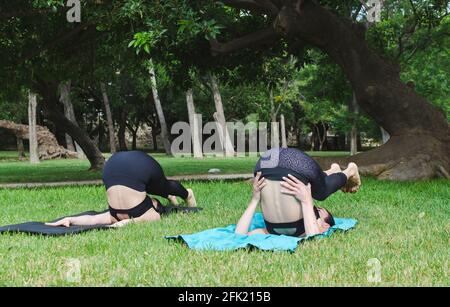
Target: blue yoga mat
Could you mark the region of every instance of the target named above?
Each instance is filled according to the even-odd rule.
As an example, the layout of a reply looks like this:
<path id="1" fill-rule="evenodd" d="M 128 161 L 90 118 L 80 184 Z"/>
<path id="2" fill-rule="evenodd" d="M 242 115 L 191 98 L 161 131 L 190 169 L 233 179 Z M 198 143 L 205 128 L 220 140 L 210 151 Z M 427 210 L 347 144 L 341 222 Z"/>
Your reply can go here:
<path id="1" fill-rule="evenodd" d="M 336 231 L 348 231 L 356 226 L 357 221 L 353 219 L 335 218 L 336 225 L 329 229 L 326 233 L 314 236 L 301 238 L 297 237 L 272 235 L 254 235 L 250 236 L 234 234 L 236 225 L 231 225 L 224 228 L 216 228 L 193 234 L 188 235 L 168 236 L 165 239 L 172 240 L 179 240 L 187 244 L 188 247 L 195 250 L 206 250 L 225 251 L 249 248 L 253 247 L 265 251 L 289 251 L 294 252 L 301 242 L 315 237 L 320 238 L 330 237 Z M 262 213 L 257 213 L 254 217 L 249 231 L 260 228 L 265 228 L 264 219 Z"/>

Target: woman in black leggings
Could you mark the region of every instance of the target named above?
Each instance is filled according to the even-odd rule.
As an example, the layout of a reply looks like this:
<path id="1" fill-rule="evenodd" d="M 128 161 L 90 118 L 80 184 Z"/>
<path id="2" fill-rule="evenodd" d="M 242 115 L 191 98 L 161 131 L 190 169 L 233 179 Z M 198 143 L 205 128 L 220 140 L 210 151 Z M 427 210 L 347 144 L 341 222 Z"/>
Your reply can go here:
<path id="1" fill-rule="evenodd" d="M 316 162 L 306 154 L 296 149 L 288 148 L 284 149 L 276 148 L 269 151 L 258 161 L 255 171 L 255 178 L 253 186 L 253 198 L 237 226 L 236 233 L 243 234 L 271 234 L 297 236 L 307 236 L 325 232 L 335 224 L 333 217 L 327 210 L 313 205 L 313 199 L 321 201 L 326 199 L 332 194 L 341 189 L 345 192 L 356 193 L 359 189 L 361 182 L 357 165 L 353 163 L 349 164 L 346 170 L 342 171 L 338 164 L 333 164 L 329 170 L 324 172 Z M 253 216 L 260 201 L 267 228 L 248 231 Z"/>
<path id="2" fill-rule="evenodd" d="M 94 216 L 86 216 L 66 218 L 56 223 L 47 224 L 53 226 L 62 226 L 99 225 L 97 224 L 108 225 L 113 224 L 117 227 L 123 226 L 131 222 L 149 222 L 159 220 L 165 212 L 165 207 L 156 199 L 149 198 L 148 194 L 159 196 L 169 199 L 173 205 L 178 205 L 176 197 L 180 197 L 186 201 L 189 207 L 195 207 L 196 203 L 193 191 L 189 189 L 185 189 L 178 181 L 168 180 L 165 175 L 160 165 L 155 159 L 143 152 L 137 151 L 131 151 L 129 152 L 122 152 L 114 154 L 106 163 L 103 172 L 103 181 L 107 191 L 109 206 L 109 211 L 105 213 Z"/>

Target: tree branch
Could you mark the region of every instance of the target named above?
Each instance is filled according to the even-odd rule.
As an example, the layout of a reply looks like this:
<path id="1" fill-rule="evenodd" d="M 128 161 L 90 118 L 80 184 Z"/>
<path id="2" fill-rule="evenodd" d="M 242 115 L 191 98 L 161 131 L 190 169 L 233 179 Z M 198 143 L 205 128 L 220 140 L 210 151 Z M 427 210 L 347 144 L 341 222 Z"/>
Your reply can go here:
<path id="1" fill-rule="evenodd" d="M 258 47 L 265 44 L 273 43 L 279 36 L 273 28 L 270 28 L 262 30 L 250 34 L 246 36 L 230 41 L 226 43 L 220 43 L 216 40 L 210 40 L 211 50 L 214 55 L 231 53 L 242 49 L 251 47 L 252 48 Z"/>

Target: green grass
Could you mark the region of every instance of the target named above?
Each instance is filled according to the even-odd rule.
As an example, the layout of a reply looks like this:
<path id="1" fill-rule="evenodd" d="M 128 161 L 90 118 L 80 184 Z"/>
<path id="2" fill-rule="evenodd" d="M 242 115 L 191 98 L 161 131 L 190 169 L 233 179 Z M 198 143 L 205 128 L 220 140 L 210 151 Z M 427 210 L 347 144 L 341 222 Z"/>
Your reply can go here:
<path id="1" fill-rule="evenodd" d="M 54 182 L 90 180 L 101 179 L 101 172 L 96 172 L 88 171 L 90 163 L 86 160 L 60 160 L 44 161 L 37 165 L 32 165 L 27 161 L 18 161 L 16 152 L 0 152 L 0 183 Z M 172 158 L 162 154 L 154 154 L 153 156 L 160 162 L 167 176 L 180 175 L 207 174 L 209 169 L 216 168 L 220 168 L 223 174 L 242 173 L 251 173 L 258 158 L 252 157 L 236 158 L 232 159 L 208 157 L 200 161 L 192 158 Z M 310 153 L 315 156 L 331 155 L 333 156 L 349 154 L 344 152 L 319 152 L 321 153 Z"/>
<path id="2" fill-rule="evenodd" d="M 250 184 L 242 182 L 191 182 L 186 184 L 196 190 L 198 201 L 205 211 L 194 215 L 175 215 L 153 224 L 132 225 L 123 229 L 93 232 L 79 235 L 59 238 L 33 237 L 25 235 L 0 235 L 0 286 L 57 286 L 80 285 L 103 286 L 297 286 L 317 285 L 326 286 L 394 286 L 449 286 L 449 251 L 450 181 L 442 181 L 415 183 L 384 182 L 366 179 L 361 191 L 355 195 L 337 193 L 322 204 L 337 216 L 357 218 L 360 222 L 355 231 L 335 234 L 332 238 L 307 242 L 301 245 L 295 253 L 250 251 L 244 250 L 233 252 L 195 252 L 180 243 L 166 241 L 163 236 L 194 232 L 235 223 L 245 208 L 251 192 Z M 102 210 L 106 208 L 105 190 L 100 187 L 72 187 L 65 188 L 22 190 L 0 190 L 0 204 L 2 208 L 1 225 L 32 220 L 48 220 L 60 216 L 93 209 Z M 381 283 L 369 283 L 367 279 L 368 270 L 367 261 L 376 257 L 381 263 Z M 81 264 L 81 284 L 67 282 L 68 259 L 78 259 Z"/>

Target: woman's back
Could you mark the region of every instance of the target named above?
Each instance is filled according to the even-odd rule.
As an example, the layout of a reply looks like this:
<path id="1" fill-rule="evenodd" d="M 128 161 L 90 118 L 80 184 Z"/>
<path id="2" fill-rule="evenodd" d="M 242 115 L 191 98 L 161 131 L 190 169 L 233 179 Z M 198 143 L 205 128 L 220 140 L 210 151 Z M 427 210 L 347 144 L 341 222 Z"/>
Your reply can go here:
<path id="1" fill-rule="evenodd" d="M 300 202 L 292 195 L 288 195 L 281 193 L 281 188 L 280 181 L 276 181 L 266 180 L 267 185 L 261 192 L 261 204 L 264 217 L 266 221 L 273 223 L 286 223 L 295 222 L 303 219 L 303 215 Z"/>

